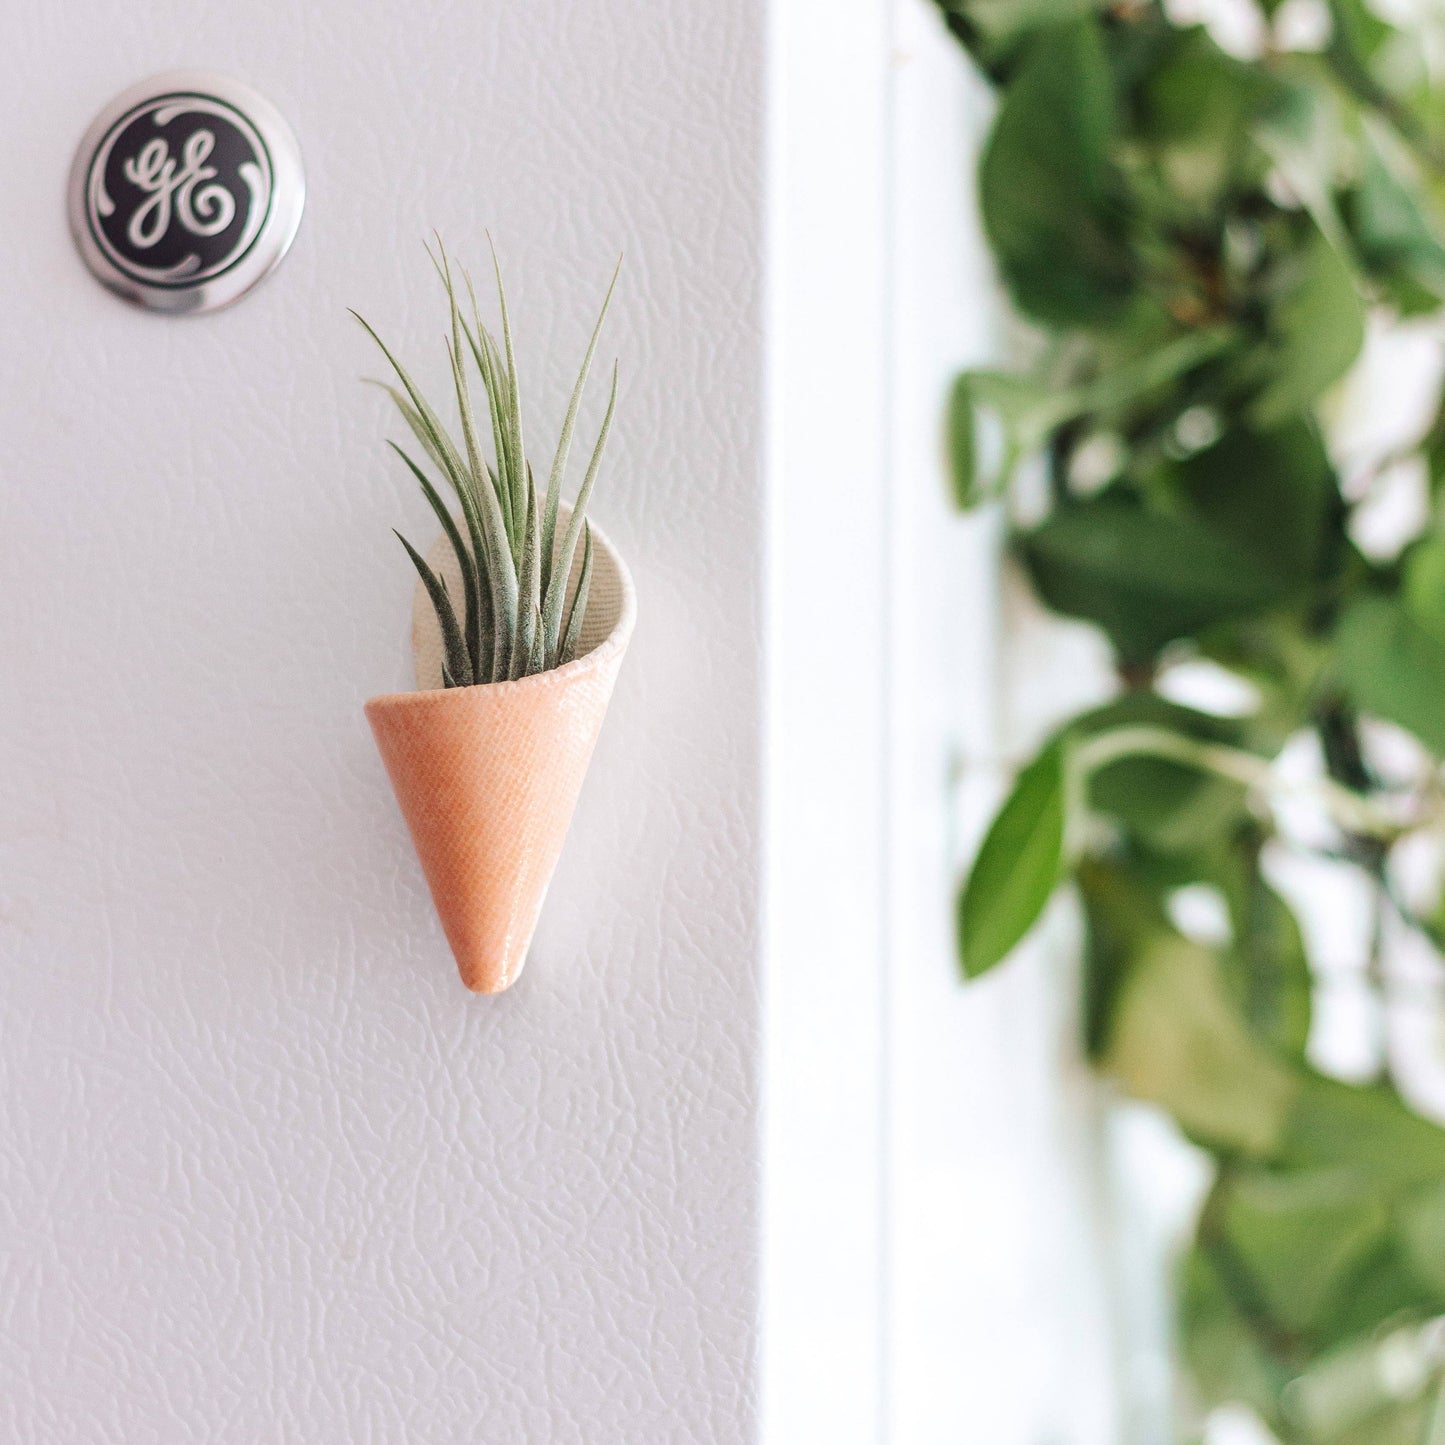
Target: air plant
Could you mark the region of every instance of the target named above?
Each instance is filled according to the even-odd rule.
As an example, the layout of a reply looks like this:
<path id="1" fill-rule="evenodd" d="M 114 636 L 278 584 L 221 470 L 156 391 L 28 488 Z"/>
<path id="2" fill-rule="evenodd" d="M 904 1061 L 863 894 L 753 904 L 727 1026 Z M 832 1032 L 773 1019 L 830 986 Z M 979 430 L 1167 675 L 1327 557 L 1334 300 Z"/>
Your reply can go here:
<path id="1" fill-rule="evenodd" d="M 518 679 L 561 666 L 576 657 L 592 573 L 592 535 L 585 514 L 612 423 L 617 395 L 617 368 L 614 362 L 608 406 L 559 546 L 557 535 L 561 490 L 581 401 L 621 265 L 614 271 L 567 407 L 544 493 L 539 491 L 524 449 L 520 388 L 507 301 L 494 246 L 492 253 L 502 331 L 501 346 L 483 323 L 470 276 L 462 269 L 468 314 L 464 314 L 450 260 L 438 237 L 436 255 L 427 248 L 445 290 L 451 329 L 446 341 L 462 439 L 460 447 L 398 359 L 364 318 L 352 312 L 381 350 L 401 386 L 377 382 L 389 393 L 416 441 L 458 503 L 461 524 L 422 465 L 400 445 L 389 443 L 416 479 L 455 553 L 463 594 L 460 611 L 444 580 L 407 539 L 397 533 L 420 577 L 436 615 L 442 639 L 444 686 L 460 687 Z M 486 397 L 491 450 L 485 455 L 468 373 L 474 368 Z M 580 541 L 583 556 L 570 608 L 566 593 Z"/>

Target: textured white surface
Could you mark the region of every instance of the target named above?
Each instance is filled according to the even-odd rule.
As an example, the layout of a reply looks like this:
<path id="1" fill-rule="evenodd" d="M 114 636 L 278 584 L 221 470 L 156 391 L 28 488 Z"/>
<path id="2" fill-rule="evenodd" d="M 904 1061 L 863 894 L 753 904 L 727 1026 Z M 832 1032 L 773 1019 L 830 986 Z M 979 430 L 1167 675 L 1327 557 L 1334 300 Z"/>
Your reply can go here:
<path id="1" fill-rule="evenodd" d="M 733 1442 L 753 1439 L 756 1188 L 759 480 L 760 4 L 359 4 L 6 4 L 0 5 L 0 304 L 0 520 L 0 1439 L 11 1442 L 344 1441 Z M 420 238 L 435 223 L 455 250 L 480 261 L 484 224 L 498 236 L 541 412 L 556 417 L 617 248 L 628 256 L 608 345 L 625 358 L 619 423 L 595 511 L 631 564 L 645 607 L 527 972 L 505 997 L 471 999 L 458 983 L 359 708 L 365 695 L 407 685 L 410 578 L 390 525 L 429 537 L 424 503 L 380 447 L 386 404 L 355 382 L 377 364 L 344 308 L 355 304 L 440 383 L 440 314 Z M 274 277 L 230 312 L 175 322 L 131 312 L 86 276 L 64 229 L 64 182 L 73 144 L 104 99 L 149 72 L 183 64 L 228 70 L 268 93 L 296 127 L 311 189 L 297 246 Z"/>

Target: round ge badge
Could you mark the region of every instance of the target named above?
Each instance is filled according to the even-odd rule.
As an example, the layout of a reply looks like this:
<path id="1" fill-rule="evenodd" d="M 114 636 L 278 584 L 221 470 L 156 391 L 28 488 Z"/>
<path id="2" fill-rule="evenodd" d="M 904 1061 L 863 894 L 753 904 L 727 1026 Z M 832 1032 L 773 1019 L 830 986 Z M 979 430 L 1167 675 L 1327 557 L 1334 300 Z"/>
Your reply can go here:
<path id="1" fill-rule="evenodd" d="M 92 272 L 112 291 L 147 309 L 176 313 L 210 311 L 238 299 L 277 265 L 294 240 L 304 204 L 305 184 L 299 147 L 287 123 L 266 99 L 233 79 L 188 70 L 160 75 L 119 95 L 103 111 L 86 134 L 72 168 L 69 199 L 70 222 L 78 248 Z"/>

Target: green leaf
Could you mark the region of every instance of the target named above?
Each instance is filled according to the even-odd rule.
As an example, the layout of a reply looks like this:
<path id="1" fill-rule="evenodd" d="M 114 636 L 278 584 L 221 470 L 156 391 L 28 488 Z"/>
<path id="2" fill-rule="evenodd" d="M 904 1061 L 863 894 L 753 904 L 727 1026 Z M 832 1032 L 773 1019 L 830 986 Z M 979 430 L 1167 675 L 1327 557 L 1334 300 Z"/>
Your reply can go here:
<path id="1" fill-rule="evenodd" d="M 940 7 L 954 22 L 959 31 L 973 38 L 985 55 L 986 62 L 1001 62 L 1016 49 L 1021 39 L 1038 27 L 1105 9 L 1106 0 L 940 0 Z"/>
<path id="2" fill-rule="evenodd" d="M 1290 274 L 1270 314 L 1271 341 L 1266 352 L 1269 375 L 1253 402 L 1252 417 L 1261 428 L 1272 427 L 1310 406 L 1350 368 L 1362 349 L 1365 335 L 1365 308 L 1352 271 L 1337 249 L 1321 234 L 1304 251 L 1290 258 Z"/>
<path id="3" fill-rule="evenodd" d="M 1222 841 L 1238 823 L 1244 806 L 1245 791 L 1241 785 L 1183 764 L 1152 757 L 1126 757 L 1101 767 L 1091 779 L 1090 806 L 1122 823 L 1133 837 L 1150 849 L 1167 854 L 1193 855 Z"/>
<path id="4" fill-rule="evenodd" d="M 549 587 L 554 559 L 555 528 L 560 498 L 560 490 L 569 454 L 579 408 L 603 326 L 621 270 L 621 262 L 619 258 L 593 329 L 567 408 L 547 486 L 540 542 L 542 569 L 540 580 L 541 589 L 544 594 Z M 554 647 L 556 640 L 554 632 L 550 638 Z"/>
<path id="5" fill-rule="evenodd" d="M 1270 159 L 1318 226 L 1321 235 L 1341 254 L 1347 254 L 1346 232 L 1335 202 L 1339 164 L 1346 121 L 1338 89 L 1327 82 L 1323 63 L 1315 55 L 1285 54 L 1275 69 L 1269 103 L 1253 130 L 1258 148 Z"/>
<path id="6" fill-rule="evenodd" d="M 490 586 L 492 615 L 494 622 L 494 666 L 500 672 L 515 646 L 521 612 L 519 584 L 513 555 L 507 545 L 506 519 L 488 479 L 487 465 L 482 455 L 460 346 L 461 320 L 449 272 L 446 276 L 452 331 L 447 346 L 464 437 L 468 468 L 465 485 L 459 489 L 480 519 L 485 561 L 481 569 Z"/>
<path id="7" fill-rule="evenodd" d="M 961 373 L 954 384 L 949 407 L 949 456 L 955 503 L 965 511 L 998 494 L 1010 479 L 1019 460 L 1041 448 L 1053 429 L 1080 413 L 1083 404 L 1081 392 L 1049 387 L 1035 377 L 991 370 L 975 370 Z M 993 475 L 985 482 L 979 475 L 977 415 L 983 410 L 996 416 L 1002 432 L 1002 455 Z"/>
<path id="8" fill-rule="evenodd" d="M 1441 1313 L 1443 1299 L 1414 1273 L 1398 1241 L 1398 1229 L 1387 1244 L 1361 1261 L 1341 1299 L 1322 1317 L 1310 1336 L 1321 1351 L 1330 1351 L 1377 1332 L 1382 1322 L 1409 1318 L 1422 1319 Z"/>
<path id="9" fill-rule="evenodd" d="M 1149 849 L 1168 854 L 1194 854 L 1214 848 L 1238 823 L 1246 796 L 1241 786 L 1195 766 L 1148 756 L 1126 756 L 1095 769 L 1088 781 L 1089 807 L 1116 820 L 1133 839 Z M 1201 741 L 1239 744 L 1237 725 L 1173 703 L 1152 692 L 1134 691 L 1079 717 L 1070 726 L 1071 735 L 1082 738 L 1124 727 L 1143 726 L 1167 729 Z"/>
<path id="10" fill-rule="evenodd" d="M 966 372 L 959 375 L 953 384 L 947 409 L 947 456 L 954 503 L 960 510 L 969 511 L 988 498 L 977 487 L 976 433 L 972 376 Z"/>
<path id="11" fill-rule="evenodd" d="M 369 384 L 377 387 L 388 395 L 406 422 L 413 435 L 434 465 L 445 475 L 447 474 L 447 461 L 437 444 L 435 436 L 402 390 L 387 383 L 374 379 L 367 379 Z"/>
<path id="12" fill-rule="evenodd" d="M 1178 466 L 1179 483 L 1193 510 L 1215 534 L 1231 543 L 1277 580 L 1282 590 L 1309 582 L 1318 576 L 1329 553 L 1331 528 L 1342 540 L 1344 513 L 1337 481 L 1317 425 L 1298 417 L 1272 430 L 1258 431 L 1245 427 L 1230 428 L 1217 442 Z"/>
<path id="13" fill-rule="evenodd" d="M 463 541 L 451 512 L 417 463 L 396 443 L 388 442 L 413 474 L 451 544 L 462 579 L 465 609 L 464 639 L 474 679 L 488 676 L 490 671 L 482 666 L 482 608 L 477 604 L 480 594 L 477 576 L 470 551 Z"/>
<path id="14" fill-rule="evenodd" d="M 1250 126 L 1270 88 L 1259 70 L 1222 53 L 1202 28 L 1172 32 L 1170 51 L 1158 59 L 1141 84 L 1139 126 L 1142 136 L 1152 145 L 1169 184 L 1169 201 L 1187 215 L 1211 220 L 1227 191 L 1247 180 L 1255 181 L 1261 164 L 1247 141 Z"/>
<path id="15" fill-rule="evenodd" d="M 1114 85 L 1096 21 L 1086 18 L 1042 27 L 1029 40 L 1023 62 L 1007 88 L 980 163 L 980 189 L 984 225 L 1005 281 L 1020 309 L 1042 321 L 1062 326 L 1104 323 L 1121 315 L 1136 283 L 1136 261 L 1128 239 L 1129 225 L 1125 192 L 1111 153 L 1116 138 Z"/>
<path id="16" fill-rule="evenodd" d="M 1285 590 L 1279 578 L 1252 556 L 1189 516 L 1149 511 L 1107 495 L 1059 509 L 1038 528 L 1018 539 L 1017 548 L 1042 599 L 1058 612 L 1092 621 L 1104 629 L 1125 661 L 1148 661 L 1169 641 L 1257 611 L 1280 598 Z"/>
<path id="17" fill-rule="evenodd" d="M 422 427 L 427 449 L 440 458 L 443 468 L 454 485 L 465 477 L 465 468 L 454 444 L 434 411 L 402 365 L 367 321 L 353 310 L 350 314 L 358 321 L 378 347 L 401 382 Z M 411 424 L 411 416 L 403 408 L 403 413 Z"/>
<path id="18" fill-rule="evenodd" d="M 1326 53 L 1331 66 L 1352 94 L 1371 106 L 1388 101 L 1387 94 L 1373 73 L 1374 63 L 1396 32 L 1365 0 L 1328 0 L 1331 23 L 1330 42 Z"/>
<path id="19" fill-rule="evenodd" d="M 523 548 L 519 574 L 519 613 L 509 674 L 514 680 L 529 674 L 535 645 L 545 630 L 537 626 L 539 616 L 535 597 L 540 566 L 538 540 L 540 528 L 539 500 L 530 479 L 523 499 L 525 506 L 521 535 Z"/>
<path id="20" fill-rule="evenodd" d="M 1445 1178 L 1437 1182 L 1423 1186 L 1404 1200 L 1399 1209 L 1397 1232 L 1404 1258 L 1414 1275 L 1441 1300 L 1445 1302 Z"/>
<path id="21" fill-rule="evenodd" d="M 510 452 L 510 433 L 505 416 L 508 393 L 503 370 L 495 342 L 481 320 L 479 307 L 470 275 L 463 272 L 472 316 L 471 324 L 462 317 L 461 326 L 487 394 L 494 455 L 499 470 L 509 475 L 514 462 Z M 498 471 L 489 469 L 488 481 L 501 513 L 509 546 L 515 530 L 513 511 L 513 489 L 499 476 Z"/>
<path id="22" fill-rule="evenodd" d="M 1291 1385 L 1284 1401 L 1290 1425 L 1311 1445 L 1421 1445 L 1432 1413 L 1439 1380 L 1438 1363 L 1432 1358 L 1432 1324 L 1404 1324 L 1397 1329 L 1370 1333 L 1312 1363 Z"/>
<path id="23" fill-rule="evenodd" d="M 593 547 L 591 527 L 589 523 L 584 530 L 584 553 L 578 583 L 563 636 L 561 640 L 557 660 L 560 665 L 575 660 L 580 643 L 582 627 L 585 619 L 589 596 L 593 562 Z"/>
<path id="24" fill-rule="evenodd" d="M 1142 880 L 1138 871 L 1119 861 L 1085 855 L 1077 865 L 1076 878 L 1087 924 L 1081 999 L 1085 1048 L 1091 1060 L 1098 1061 L 1112 1032 L 1115 1006 L 1134 962 L 1156 940 L 1173 932 L 1158 896 Z"/>
<path id="25" fill-rule="evenodd" d="M 1279 1324 L 1293 1332 L 1312 1329 L 1349 1286 L 1355 1268 L 1386 1240 L 1390 1215 L 1380 1195 L 1351 1170 L 1285 1172 L 1246 1168 L 1230 1175 L 1216 1203 L 1218 1223 L 1233 1253 L 1248 1272 L 1262 1302 Z"/>
<path id="26" fill-rule="evenodd" d="M 1348 198 L 1347 215 L 1352 236 L 1366 268 L 1395 285 L 1395 297 L 1408 315 L 1436 308 L 1445 296 L 1445 245 L 1434 222 L 1426 213 L 1426 196 L 1415 175 L 1408 182 L 1400 173 L 1406 162 L 1378 125 L 1367 119 L 1362 129 L 1363 162 L 1359 182 Z"/>
<path id="27" fill-rule="evenodd" d="M 462 630 L 458 624 L 452 604 L 442 581 L 415 548 L 398 531 L 397 536 L 409 555 L 426 589 L 438 620 L 444 648 L 444 668 L 452 686 L 470 686 L 474 681 Z"/>
<path id="28" fill-rule="evenodd" d="M 1142 351 L 1120 346 L 1121 355 L 1108 357 L 1094 378 L 1069 388 L 1051 384 L 1046 375 L 1024 375 L 984 369 L 962 372 L 955 381 L 948 406 L 948 456 L 955 503 L 964 511 L 996 496 L 1007 486 L 1019 461 L 1039 451 L 1059 427 L 1090 414 L 1110 426 L 1119 425 L 1138 404 L 1177 387 L 1183 375 L 1226 350 L 1238 338 L 1231 328 L 1213 328 L 1151 341 Z M 987 480 L 980 473 L 978 413 L 987 411 L 997 418 L 1002 432 L 1002 456 Z"/>
<path id="29" fill-rule="evenodd" d="M 1182 377 L 1239 343 L 1238 332 L 1231 326 L 1216 326 L 1171 335 L 1162 340 L 1152 340 L 1143 350 L 1136 350 L 1137 342 L 1131 337 L 1126 338 L 1131 344 L 1115 357 L 1112 334 L 1101 348 L 1101 357 L 1107 358 L 1096 378 L 1068 393 L 1057 404 L 1065 410 L 1061 420 L 1089 414 L 1100 414 L 1113 425 L 1123 421 L 1134 406 L 1150 402 L 1168 408 L 1177 398 Z"/>
<path id="30" fill-rule="evenodd" d="M 1219 1263 L 1198 1246 L 1186 1258 L 1179 1282 L 1181 1347 L 1193 1382 L 1206 1406 L 1228 1403 L 1249 1405 L 1268 1422 L 1276 1415 L 1279 1397 L 1289 1380 L 1289 1372 L 1271 1355 L 1237 1303 Z"/>
<path id="31" fill-rule="evenodd" d="M 1336 666 L 1338 678 L 1357 707 L 1408 729 L 1437 754 L 1445 754 L 1445 641 L 1397 603 L 1376 595 L 1359 598 L 1347 611 L 1338 629 Z"/>
<path id="32" fill-rule="evenodd" d="M 488 242 L 491 255 L 502 323 L 505 358 L 505 388 L 502 408 L 506 463 L 499 454 L 498 474 L 504 486 L 509 486 L 514 531 L 512 535 L 514 561 L 520 570 L 522 551 L 522 535 L 520 529 L 528 512 L 525 471 L 525 455 L 520 397 L 520 383 L 508 306 L 495 244 L 488 232 Z"/>
<path id="33" fill-rule="evenodd" d="M 1411 619 L 1445 643 L 1445 537 L 1437 533 L 1427 536 L 1409 550 L 1405 558 L 1401 599 Z"/>
<path id="34" fill-rule="evenodd" d="M 1260 868 L 1260 838 L 1247 830 L 1236 839 L 1219 864 L 1218 876 L 1230 913 L 1234 941 L 1222 956 L 1225 983 L 1237 1008 L 1255 1036 L 1285 1056 L 1303 1060 L 1312 1018 L 1313 980 L 1301 930 L 1292 910 L 1267 882 Z"/>
<path id="35" fill-rule="evenodd" d="M 509 578 L 513 592 L 516 583 L 498 550 L 497 534 L 500 523 L 493 506 L 488 504 L 489 489 L 475 486 L 475 480 L 437 415 L 404 367 L 365 319 L 354 311 L 350 312 L 375 342 L 400 380 L 421 427 L 425 446 L 438 459 L 461 505 L 471 535 L 479 577 L 485 577 L 491 590 L 490 606 L 495 622 L 497 656 L 510 646 L 510 630 L 515 624 L 515 610 L 506 608 Z"/>
<path id="36" fill-rule="evenodd" d="M 494 246 L 492 252 L 503 338 L 502 349 L 483 324 L 470 276 L 462 270 L 472 318 L 463 317 L 451 261 L 438 236 L 435 252 L 426 248 L 446 292 L 450 326 L 445 342 L 464 443 L 460 451 L 406 370 L 363 318 L 356 316 L 389 361 L 402 387 L 385 386 L 425 451 L 446 477 L 461 507 L 466 535 L 421 467 L 397 447 L 436 514 L 458 561 L 466 604 L 461 632 L 466 665 L 454 654 L 448 623 L 456 621 L 444 584 L 420 561 L 417 566 L 433 598 L 448 649 L 442 673 L 448 685 L 519 678 L 556 665 L 563 648 L 561 621 L 566 582 L 618 400 L 616 366 L 607 410 L 560 549 L 553 547 L 563 476 L 583 391 L 618 275 L 615 269 L 572 392 L 545 494 L 540 494 L 524 446 L 519 377 L 508 303 Z M 493 457 L 485 456 L 469 378 L 468 353 L 486 393 Z M 553 570 L 563 573 L 560 586 L 550 586 Z M 572 622 L 582 616 L 574 604 Z"/>
<path id="37" fill-rule="evenodd" d="M 1218 961 L 1208 949 L 1175 935 L 1152 940 L 1133 963 L 1119 993 L 1103 1051 L 1102 1065 L 1131 1096 L 1163 1106 L 1187 1132 L 1212 1144 L 1255 1156 L 1268 1156 L 1280 1146 L 1300 1087 L 1294 1075 L 1259 1045 L 1234 1011 L 1222 982 Z"/>
<path id="38" fill-rule="evenodd" d="M 545 636 L 555 636 L 559 634 L 566 587 L 585 517 L 585 513 L 610 432 L 616 405 L 618 388 L 617 368 L 614 364 L 608 403 L 595 445 L 574 504 L 555 564 L 555 568 L 542 607 L 542 619 Z"/>
<path id="39" fill-rule="evenodd" d="M 1386 1188 L 1405 1188 L 1445 1178 L 1445 1130 L 1413 1113 L 1394 1091 L 1384 1086 L 1351 1085 L 1307 1074 L 1303 1079 L 1281 1145 L 1281 1162 L 1300 1168 L 1343 1168 L 1366 1172 Z"/>
<path id="40" fill-rule="evenodd" d="M 963 970 L 968 979 L 980 976 L 1005 958 L 1036 922 L 1059 880 L 1063 858 L 1065 811 L 1064 744 L 1055 739 L 1018 775 L 1014 788 L 988 830 L 960 896 L 958 912 L 958 943 Z"/>
<path id="41" fill-rule="evenodd" d="M 1434 1389 L 1423 1434 L 1419 1436 L 1422 1445 L 1445 1445 L 1445 1381 Z"/>

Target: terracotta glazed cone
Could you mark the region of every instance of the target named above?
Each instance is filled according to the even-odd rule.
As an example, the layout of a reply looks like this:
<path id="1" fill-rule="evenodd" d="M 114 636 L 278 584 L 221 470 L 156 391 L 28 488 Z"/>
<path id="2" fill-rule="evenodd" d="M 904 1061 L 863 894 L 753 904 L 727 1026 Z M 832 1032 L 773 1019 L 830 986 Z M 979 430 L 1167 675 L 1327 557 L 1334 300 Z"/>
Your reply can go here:
<path id="1" fill-rule="evenodd" d="M 440 640 L 424 593 L 415 615 L 418 683 L 425 690 L 373 698 L 365 709 L 465 986 L 474 991 L 496 994 L 514 982 L 523 966 L 629 640 L 636 611 L 630 577 L 615 551 L 595 529 L 593 574 L 578 659 L 560 668 L 515 681 L 453 689 L 440 688 Z M 456 565 L 444 540 L 431 554 L 432 564 L 444 571 Z M 448 585 L 460 596 L 460 579 L 453 572 Z"/>

